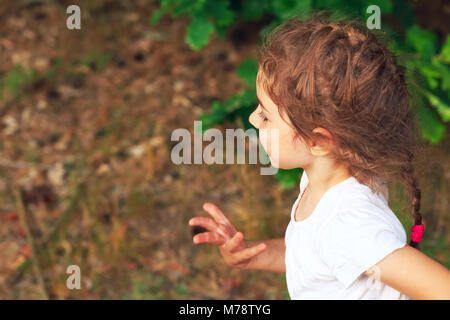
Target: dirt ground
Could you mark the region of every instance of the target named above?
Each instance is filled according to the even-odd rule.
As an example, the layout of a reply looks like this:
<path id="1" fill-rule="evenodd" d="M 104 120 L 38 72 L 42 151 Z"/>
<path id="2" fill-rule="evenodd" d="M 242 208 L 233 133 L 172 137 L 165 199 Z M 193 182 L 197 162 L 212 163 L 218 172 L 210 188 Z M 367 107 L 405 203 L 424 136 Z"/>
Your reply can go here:
<path id="1" fill-rule="evenodd" d="M 215 202 L 249 239 L 265 239 L 283 236 L 298 189 L 283 190 L 271 176 L 261 176 L 257 165 L 175 165 L 170 161 L 171 133 L 177 128 L 186 128 L 193 133 L 193 124 L 214 100 L 225 101 L 244 86 L 234 71 L 241 61 L 255 56 L 258 25 L 236 27 L 232 32 L 235 42 L 216 38 L 200 52 L 193 51 L 183 42 L 188 19 L 172 20 L 166 16 L 157 26 L 150 26 L 148 20 L 157 3 L 146 1 L 113 2 L 107 0 L 87 2 L 82 5 L 82 30 L 68 30 L 65 25 L 66 16 L 64 2 L 5 1 L 0 9 L 0 75 L 8 74 L 18 63 L 23 69 L 17 73 L 34 74 L 16 94 L 6 93 L 0 102 L 0 299 L 39 299 L 46 296 L 58 299 L 288 299 L 284 275 L 231 269 L 224 264 L 216 248 L 208 245 L 194 246 L 187 222 L 194 215 L 206 215 L 201 208 L 204 201 Z M 422 250 L 450 268 L 449 215 L 450 148 L 448 135 L 440 146 L 427 146 L 424 154 L 419 155 L 418 177 L 422 190 L 422 212 L 426 226 Z M 409 232 L 412 221 L 408 213 L 408 199 L 397 182 L 390 182 L 390 205 Z M 66 268 L 74 264 L 80 266 L 82 277 L 81 290 L 68 290 Z M 26 224 L 21 218 L 20 207 L 13 191 L 18 190 L 25 208 Z M 233 127 L 237 124 L 224 124 L 221 128 Z M 39 259 L 32 263 L 33 251 Z"/>

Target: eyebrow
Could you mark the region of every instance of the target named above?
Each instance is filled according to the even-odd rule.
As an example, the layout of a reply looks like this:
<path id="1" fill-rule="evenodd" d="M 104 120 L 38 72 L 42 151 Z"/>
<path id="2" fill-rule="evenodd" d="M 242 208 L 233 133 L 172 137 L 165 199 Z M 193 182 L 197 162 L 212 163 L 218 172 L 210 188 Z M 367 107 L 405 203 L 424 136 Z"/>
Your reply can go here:
<path id="1" fill-rule="evenodd" d="M 264 106 L 259 98 L 257 94 L 256 93 L 257 100 L 263 109 L 269 113 L 270 114 L 272 113 L 265 107 Z"/>

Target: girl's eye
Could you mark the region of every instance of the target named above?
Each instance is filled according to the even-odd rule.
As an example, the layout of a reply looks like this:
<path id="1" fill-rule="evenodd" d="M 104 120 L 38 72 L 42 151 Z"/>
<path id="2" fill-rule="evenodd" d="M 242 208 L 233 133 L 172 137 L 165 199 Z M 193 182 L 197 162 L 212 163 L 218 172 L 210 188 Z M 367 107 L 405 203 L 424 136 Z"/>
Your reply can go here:
<path id="1" fill-rule="evenodd" d="M 262 119 L 264 122 L 268 121 L 268 119 L 264 114 L 262 111 L 257 114 L 262 118 Z"/>

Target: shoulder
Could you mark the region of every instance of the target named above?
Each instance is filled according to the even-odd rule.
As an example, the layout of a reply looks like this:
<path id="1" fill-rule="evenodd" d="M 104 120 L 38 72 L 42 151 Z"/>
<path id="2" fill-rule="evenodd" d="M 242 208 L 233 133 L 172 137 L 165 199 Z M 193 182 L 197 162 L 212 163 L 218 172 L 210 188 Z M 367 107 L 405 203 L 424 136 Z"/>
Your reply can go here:
<path id="1" fill-rule="evenodd" d="M 330 216 L 328 223 L 324 224 L 324 229 L 328 228 L 332 235 L 341 232 L 345 232 L 349 235 L 362 234 L 367 234 L 370 232 L 377 232 L 381 230 L 389 231 L 395 234 L 400 238 L 402 238 L 402 234 L 401 230 L 405 230 L 394 213 L 387 207 L 381 207 L 371 202 L 367 202 L 363 205 L 359 204 L 350 205 L 340 209 Z"/>
<path id="2" fill-rule="evenodd" d="M 336 204 L 333 211 L 329 216 L 328 221 L 322 228 L 330 235 L 337 235 L 337 233 L 344 233 L 350 236 L 361 235 L 360 236 L 373 234 L 382 230 L 391 232 L 401 240 L 406 242 L 406 233 L 402 224 L 396 215 L 390 208 L 385 197 L 381 195 L 373 193 L 370 188 L 357 182 L 355 178 L 352 182 L 347 184 L 336 193 L 334 200 Z M 345 238 L 345 235 L 340 237 Z"/>
<path id="3" fill-rule="evenodd" d="M 406 234 L 401 224 L 393 213 L 372 203 L 368 202 L 363 206 L 351 205 L 347 206 L 345 210 L 341 210 L 333 214 L 323 226 L 319 232 L 318 253 L 321 258 L 337 277 L 347 286 L 361 274 L 370 268 L 387 255 L 397 249 L 406 245 Z"/>
<path id="4" fill-rule="evenodd" d="M 403 226 L 396 215 L 389 206 L 388 201 L 388 190 L 385 180 L 380 181 L 383 187 L 383 194 L 375 193 L 367 186 L 358 182 L 353 176 L 350 182 L 340 189 L 336 196 L 336 206 L 332 218 L 337 225 L 343 228 L 357 228 L 369 225 L 373 228 L 386 228 L 391 230 L 401 238 L 406 240 L 406 234 Z"/>
<path id="5" fill-rule="evenodd" d="M 363 207 L 370 203 L 376 206 L 387 207 L 388 205 L 388 194 L 389 194 L 387 185 L 385 181 L 380 181 L 382 192 L 378 193 L 373 192 L 369 187 L 365 185 L 360 183 L 355 177 L 351 177 L 348 183 L 344 184 L 342 188 L 339 188 L 339 191 L 337 195 L 337 202 L 339 209 L 344 210 L 353 207 Z"/>

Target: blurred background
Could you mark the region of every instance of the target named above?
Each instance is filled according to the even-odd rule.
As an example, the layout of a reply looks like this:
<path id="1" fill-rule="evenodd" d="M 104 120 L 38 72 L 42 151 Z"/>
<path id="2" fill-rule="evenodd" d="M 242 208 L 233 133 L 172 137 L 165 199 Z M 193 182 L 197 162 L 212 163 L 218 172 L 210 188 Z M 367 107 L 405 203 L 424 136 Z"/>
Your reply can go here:
<path id="1" fill-rule="evenodd" d="M 203 120 L 203 128 L 249 128 L 248 113 L 256 106 L 255 85 L 257 47 L 266 33 L 295 13 L 307 19 L 315 10 L 327 10 L 335 16 L 353 17 L 365 22 L 370 15 L 365 11 L 369 5 L 376 4 L 381 8 L 381 31 L 387 35 L 386 42 L 407 68 L 413 105 L 420 127 L 424 152 L 417 155 L 417 175 L 422 193 L 421 211 L 426 228 L 421 250 L 449 268 L 449 217 L 450 147 L 449 134 L 450 104 L 450 3 L 443 1 L 230 0 L 104 0 L 77 1 L 1 0 L 0 8 L 0 299 L 289 299 L 284 276 L 273 273 L 232 269 L 225 265 L 214 245 L 194 246 L 187 221 L 195 215 L 208 215 L 201 209 L 205 200 L 217 204 L 235 225 L 251 240 L 284 236 L 291 208 L 298 194 L 298 181 L 301 170 L 281 171 L 275 176 L 261 176 L 259 165 L 175 165 L 170 161 L 171 134 L 177 127 L 193 131 L 193 120 Z M 389 181 L 390 195 L 389 204 L 411 236 L 410 198 L 399 181 Z M 81 8 L 81 30 L 68 30 L 66 8 L 74 3 Z M 66 286 L 68 265 L 79 265 L 81 272 L 81 290 L 69 290 Z"/>

